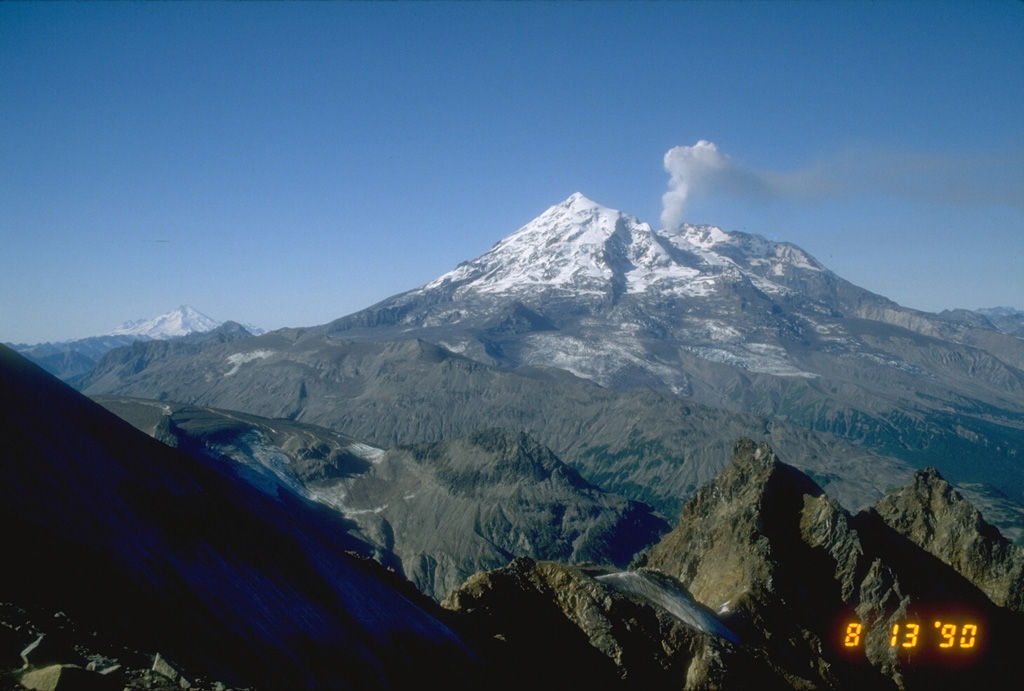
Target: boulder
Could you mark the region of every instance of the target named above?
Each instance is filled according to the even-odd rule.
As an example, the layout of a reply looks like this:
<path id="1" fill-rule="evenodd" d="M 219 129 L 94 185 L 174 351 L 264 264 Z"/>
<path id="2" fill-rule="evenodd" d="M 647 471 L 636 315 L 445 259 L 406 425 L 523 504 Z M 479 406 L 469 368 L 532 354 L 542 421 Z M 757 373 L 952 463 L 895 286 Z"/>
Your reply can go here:
<path id="1" fill-rule="evenodd" d="M 111 679 L 98 673 L 90 671 L 76 665 L 64 664 L 57 664 L 26 672 L 22 676 L 20 681 L 22 686 L 33 691 L 115 691 L 119 687 Z"/>

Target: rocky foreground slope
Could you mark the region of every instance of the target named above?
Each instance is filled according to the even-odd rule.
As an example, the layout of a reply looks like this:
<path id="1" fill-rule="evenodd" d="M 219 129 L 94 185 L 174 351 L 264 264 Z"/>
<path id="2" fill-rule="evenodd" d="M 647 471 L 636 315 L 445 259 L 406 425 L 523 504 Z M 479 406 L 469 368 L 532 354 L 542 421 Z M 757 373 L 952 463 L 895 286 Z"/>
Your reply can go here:
<path id="1" fill-rule="evenodd" d="M 356 556 L 367 547 L 352 535 L 337 514 L 288 495 L 269 497 L 223 468 L 208 464 L 149 438 L 8 349 L 0 345 L 0 540 L 6 556 L 0 580 L 0 602 L 64 613 L 85 626 L 137 650 L 160 652 L 178 661 L 195 676 L 270 689 L 307 688 L 400 688 L 424 673 L 450 677 L 454 685 L 470 688 L 475 659 L 469 647 L 445 622 L 433 602 L 375 562 Z"/>
<path id="2" fill-rule="evenodd" d="M 998 684 L 1015 669 L 1023 616 L 1014 594 L 1021 585 L 1024 551 L 1009 544 L 974 513 L 941 508 L 964 503 L 933 470 L 921 471 L 911 486 L 887 496 L 877 509 L 850 515 L 798 470 L 779 462 L 769 447 L 741 440 L 730 465 L 686 504 L 677 527 L 650 550 L 633 572 L 596 577 L 564 565 L 518 560 L 507 568 L 473 577 L 445 601 L 445 606 L 466 616 L 506 659 L 553 659 L 555 649 L 579 648 L 593 674 L 617 677 L 628 688 L 719 689 L 757 688 L 838 689 L 950 689 L 988 682 Z M 925 534 L 917 528 L 904 535 L 900 529 L 923 516 L 942 533 L 961 536 L 955 547 L 927 550 L 916 545 Z M 923 502 L 939 506 L 938 515 L 920 510 Z M 623 587 L 624 579 L 644 586 Z"/>

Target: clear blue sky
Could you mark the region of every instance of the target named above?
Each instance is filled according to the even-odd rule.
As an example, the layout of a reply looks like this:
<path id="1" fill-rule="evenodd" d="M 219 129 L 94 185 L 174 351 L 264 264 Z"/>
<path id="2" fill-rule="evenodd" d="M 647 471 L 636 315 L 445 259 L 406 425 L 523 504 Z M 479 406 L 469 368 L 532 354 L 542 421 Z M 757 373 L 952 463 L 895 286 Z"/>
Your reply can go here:
<path id="1" fill-rule="evenodd" d="M 658 226 L 669 178 L 662 159 L 671 148 L 711 140 L 738 179 L 771 183 L 750 185 L 713 182 L 693 187 L 685 219 L 797 243 L 846 279 L 912 307 L 933 311 L 1024 303 L 1024 2 L 677 3 L 0 3 L 0 341 L 29 342 L 85 337 L 189 303 L 211 316 L 273 328 L 323 323 L 420 284 L 487 250 L 493 243 L 576 191 Z"/>

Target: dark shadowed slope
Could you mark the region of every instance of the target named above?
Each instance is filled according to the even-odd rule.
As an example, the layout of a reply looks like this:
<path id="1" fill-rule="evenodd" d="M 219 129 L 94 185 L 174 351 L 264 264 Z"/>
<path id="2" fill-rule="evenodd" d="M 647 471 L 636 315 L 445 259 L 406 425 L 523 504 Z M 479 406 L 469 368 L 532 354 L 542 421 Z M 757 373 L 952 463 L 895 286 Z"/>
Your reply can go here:
<path id="1" fill-rule="evenodd" d="M 345 553 L 345 549 L 362 549 L 332 512 L 317 509 L 286 494 L 269 497 L 223 473 L 151 439 L 6 348 L 0 346 L 0 460 L 4 482 L 0 483 L 0 530 L 6 554 L 0 598 L 62 609 L 86 624 L 121 636 L 141 649 L 164 651 L 198 674 L 234 683 L 271 688 L 405 688 L 413 678 L 438 674 L 450 685 L 468 686 L 469 657 L 459 639 L 428 610 L 432 605 L 376 564 Z"/>

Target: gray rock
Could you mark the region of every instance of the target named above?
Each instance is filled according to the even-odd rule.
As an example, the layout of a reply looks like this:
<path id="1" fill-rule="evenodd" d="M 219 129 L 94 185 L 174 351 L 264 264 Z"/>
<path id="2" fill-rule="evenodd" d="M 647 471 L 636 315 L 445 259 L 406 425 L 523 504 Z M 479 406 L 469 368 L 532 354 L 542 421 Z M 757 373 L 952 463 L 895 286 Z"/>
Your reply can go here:
<path id="1" fill-rule="evenodd" d="M 967 501 L 932 467 L 917 471 L 911 486 L 891 491 L 877 503 L 875 509 L 886 523 L 920 547 L 952 567 L 982 590 L 996 604 L 1018 611 L 1024 611 L 1024 548 L 1013 545 L 983 519 L 978 510 Z"/>
<path id="2" fill-rule="evenodd" d="M 41 667 L 49 665 L 64 663 L 71 664 L 79 664 L 85 662 L 81 655 L 74 650 L 74 648 L 54 634 L 41 634 L 31 643 L 21 651 L 21 657 L 25 667 Z"/>
<path id="3" fill-rule="evenodd" d="M 445 600 L 443 606 L 461 614 L 483 637 L 500 641 L 504 657 L 511 660 L 513 673 L 535 674 L 529 670 L 544 670 L 544 688 L 561 688 L 562 684 L 583 688 L 725 689 L 730 688 L 788 689 L 792 687 L 754 652 L 739 648 L 727 640 L 689 624 L 646 598 L 635 597 L 569 566 L 520 557 L 504 568 L 473 576 Z"/>
<path id="4" fill-rule="evenodd" d="M 20 681 L 22 686 L 33 691 L 114 691 L 118 685 L 112 682 L 109 678 L 97 673 L 75 665 L 53 665 L 27 672 L 22 676 Z"/>
<path id="5" fill-rule="evenodd" d="M 191 687 L 191 683 L 184 677 L 178 669 L 158 653 L 154 657 L 152 671 L 165 677 L 177 683 L 183 689 L 187 689 Z"/>

